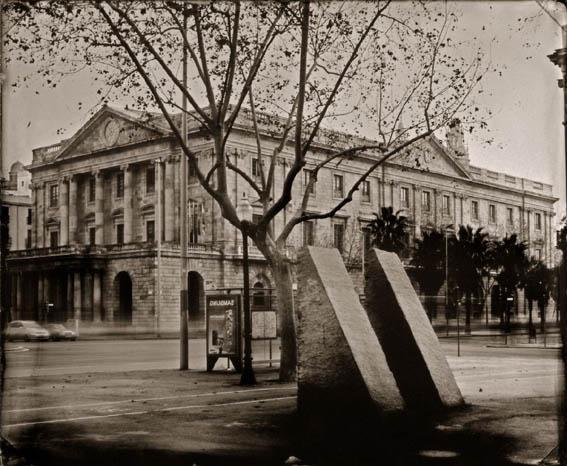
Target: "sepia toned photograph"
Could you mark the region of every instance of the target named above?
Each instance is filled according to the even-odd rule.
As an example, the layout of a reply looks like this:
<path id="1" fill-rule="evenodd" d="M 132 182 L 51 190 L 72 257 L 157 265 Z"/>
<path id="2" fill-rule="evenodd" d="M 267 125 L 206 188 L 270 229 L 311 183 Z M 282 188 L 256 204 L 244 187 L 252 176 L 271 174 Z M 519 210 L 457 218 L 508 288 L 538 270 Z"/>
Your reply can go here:
<path id="1" fill-rule="evenodd" d="M 285 466 L 567 466 L 567 325 L 567 2 L 560 0 L 366 0 L 0 0 L 0 466 Z"/>

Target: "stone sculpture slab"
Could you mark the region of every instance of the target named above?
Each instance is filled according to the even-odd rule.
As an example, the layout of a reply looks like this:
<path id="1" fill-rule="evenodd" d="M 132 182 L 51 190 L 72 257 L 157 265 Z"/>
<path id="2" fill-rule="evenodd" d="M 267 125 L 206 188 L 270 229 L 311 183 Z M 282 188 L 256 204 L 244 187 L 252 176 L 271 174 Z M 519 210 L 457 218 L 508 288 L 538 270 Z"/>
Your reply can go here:
<path id="1" fill-rule="evenodd" d="M 297 271 L 299 287 L 296 300 L 298 360 L 298 409 L 300 414 L 322 410 L 337 416 L 355 416 L 360 413 L 391 417 L 404 411 L 404 402 L 376 335 L 355 291 L 353 284 L 340 255 L 336 249 L 332 249 L 308 246 L 300 252 Z"/>
<path id="2" fill-rule="evenodd" d="M 366 256 L 366 282 L 365 286 L 366 306 L 370 321 L 377 335 L 405 402 L 411 411 L 435 411 L 441 407 L 454 407 L 463 404 L 462 396 L 440 346 L 438 339 L 401 262 L 397 254 L 373 248 Z"/>

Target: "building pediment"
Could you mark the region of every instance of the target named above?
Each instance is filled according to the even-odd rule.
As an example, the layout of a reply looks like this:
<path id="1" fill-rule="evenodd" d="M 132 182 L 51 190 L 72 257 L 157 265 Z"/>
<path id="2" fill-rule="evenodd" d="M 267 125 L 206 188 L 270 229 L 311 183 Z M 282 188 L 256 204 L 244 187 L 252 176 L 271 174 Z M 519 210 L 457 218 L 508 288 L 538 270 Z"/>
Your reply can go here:
<path id="1" fill-rule="evenodd" d="M 80 129 L 70 139 L 66 140 L 57 154 L 56 159 L 70 158 L 116 147 L 120 147 L 161 137 L 168 133 L 168 129 L 156 123 L 156 119 L 150 114 L 125 110 L 119 110 L 105 105 Z"/>
<path id="2" fill-rule="evenodd" d="M 435 138 L 429 138 L 411 146 L 410 148 L 394 158 L 392 161 L 397 164 L 428 172 L 442 174 L 453 177 L 459 178 L 472 179 L 465 165 L 462 163 L 444 147 L 442 143 Z"/>

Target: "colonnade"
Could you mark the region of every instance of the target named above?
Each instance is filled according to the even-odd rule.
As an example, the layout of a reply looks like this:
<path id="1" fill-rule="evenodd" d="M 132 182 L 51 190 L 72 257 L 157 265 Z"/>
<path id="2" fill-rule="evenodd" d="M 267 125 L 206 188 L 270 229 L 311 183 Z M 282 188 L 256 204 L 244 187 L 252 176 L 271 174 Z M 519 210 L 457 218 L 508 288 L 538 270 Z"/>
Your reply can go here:
<path id="1" fill-rule="evenodd" d="M 114 190 L 105 189 L 105 183 L 115 183 L 116 167 L 109 169 L 99 169 L 89 173 L 75 173 L 62 176 L 58 181 L 59 193 L 57 212 L 49 212 L 54 207 L 49 207 L 49 192 L 50 182 L 37 182 L 32 185 L 32 200 L 34 208 L 34 224 L 33 247 L 50 247 L 46 222 L 49 216 L 59 218 L 59 247 L 80 243 L 79 228 L 84 227 L 80 212 L 84 213 L 83 217 L 94 213 L 95 245 L 110 244 L 114 242 L 112 238 L 105 238 L 104 229 L 105 210 L 121 204 L 123 211 L 123 221 L 124 243 L 136 242 L 135 221 L 135 198 L 136 184 L 143 183 L 143 178 L 138 174 L 143 172 L 137 168 L 151 166 L 146 162 L 138 164 L 124 164 L 119 167 L 123 177 L 123 195 L 119 200 L 114 194 Z M 166 158 L 151 161 L 156 171 L 156 190 L 161 190 L 163 233 L 162 239 L 168 243 L 176 240 L 177 216 L 175 210 L 178 203 L 177 193 L 179 186 L 176 168 L 180 157 L 170 156 Z M 94 212 L 78 208 L 79 197 L 78 193 L 85 183 L 90 183 L 89 176 L 94 177 Z M 113 192 L 113 200 L 106 200 L 104 196 L 109 192 Z M 145 188 L 141 187 L 144 193 Z"/>

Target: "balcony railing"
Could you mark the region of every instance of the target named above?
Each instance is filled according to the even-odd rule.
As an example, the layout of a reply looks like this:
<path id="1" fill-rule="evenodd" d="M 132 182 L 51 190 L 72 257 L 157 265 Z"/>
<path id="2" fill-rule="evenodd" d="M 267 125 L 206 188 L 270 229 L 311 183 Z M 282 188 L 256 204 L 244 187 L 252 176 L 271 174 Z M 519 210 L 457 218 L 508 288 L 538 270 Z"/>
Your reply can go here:
<path id="1" fill-rule="evenodd" d="M 99 254 L 105 251 L 105 247 L 100 246 L 70 245 L 65 245 L 65 246 L 34 248 L 14 251 L 11 251 L 9 257 L 13 258 L 42 256 L 55 255 L 85 254 Z"/>

